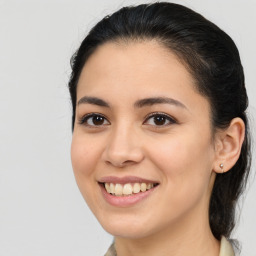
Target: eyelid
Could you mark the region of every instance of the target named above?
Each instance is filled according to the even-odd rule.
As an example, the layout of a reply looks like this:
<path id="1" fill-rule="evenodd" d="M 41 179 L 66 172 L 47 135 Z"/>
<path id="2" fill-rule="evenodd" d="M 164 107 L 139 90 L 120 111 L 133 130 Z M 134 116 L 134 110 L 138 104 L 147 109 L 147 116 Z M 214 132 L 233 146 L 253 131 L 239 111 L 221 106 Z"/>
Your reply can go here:
<path id="1" fill-rule="evenodd" d="M 151 118 L 158 115 L 163 116 L 167 118 L 168 121 L 169 119 L 170 124 L 177 124 L 178 122 L 174 117 L 170 116 L 170 115 L 163 112 L 155 112 L 148 114 L 145 118 L 145 122 L 144 120 L 143 124 Z M 166 125 L 159 125 L 158 128 L 164 127 L 170 125 L 168 124 Z M 157 128 L 157 125 L 156 126 Z"/>
<path id="2" fill-rule="evenodd" d="M 107 119 L 108 124 L 111 124 L 107 117 L 104 115 L 100 113 L 94 112 L 90 113 L 84 115 L 80 118 L 78 118 L 78 123 L 82 125 L 86 125 L 86 126 L 95 128 L 104 126 L 105 125 L 99 125 L 97 126 L 98 125 L 91 126 L 93 125 L 86 124 L 86 121 L 90 118 L 96 116 L 100 116 L 104 118 L 106 121 Z"/>

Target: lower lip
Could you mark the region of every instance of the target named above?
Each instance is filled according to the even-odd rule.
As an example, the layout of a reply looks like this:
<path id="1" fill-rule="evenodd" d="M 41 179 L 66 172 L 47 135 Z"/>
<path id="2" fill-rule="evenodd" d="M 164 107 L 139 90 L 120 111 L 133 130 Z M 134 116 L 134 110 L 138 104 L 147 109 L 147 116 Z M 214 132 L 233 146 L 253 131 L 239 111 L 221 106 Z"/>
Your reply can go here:
<path id="1" fill-rule="evenodd" d="M 151 188 L 151 189 L 144 192 L 140 192 L 136 194 L 134 194 L 127 196 L 115 196 L 111 194 L 109 194 L 103 186 L 104 185 L 100 185 L 101 190 L 104 198 L 108 203 L 114 206 L 121 207 L 126 207 L 134 205 L 142 201 L 147 198 L 154 192 L 157 187 Z"/>

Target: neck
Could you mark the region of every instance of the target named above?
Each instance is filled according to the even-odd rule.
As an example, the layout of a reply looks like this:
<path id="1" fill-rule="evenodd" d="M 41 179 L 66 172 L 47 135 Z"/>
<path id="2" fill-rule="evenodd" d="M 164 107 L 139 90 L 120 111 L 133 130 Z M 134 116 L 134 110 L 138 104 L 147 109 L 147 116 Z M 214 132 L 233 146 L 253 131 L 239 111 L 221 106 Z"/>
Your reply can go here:
<path id="1" fill-rule="evenodd" d="M 202 216 L 194 216 L 186 217 L 186 221 L 182 220 L 178 221 L 161 231 L 145 237 L 136 239 L 132 238 L 115 237 L 115 245 L 118 256 L 128 256 L 132 255 L 141 256 L 149 256 L 153 255 L 164 256 L 168 255 L 173 256 L 188 256 L 195 255 L 199 256 L 203 255 L 214 256 L 219 256 L 220 245 L 219 241 L 215 239 L 210 229 L 208 221 L 208 213 L 206 213 L 204 217 Z M 196 218 L 199 221 L 195 221 Z"/>

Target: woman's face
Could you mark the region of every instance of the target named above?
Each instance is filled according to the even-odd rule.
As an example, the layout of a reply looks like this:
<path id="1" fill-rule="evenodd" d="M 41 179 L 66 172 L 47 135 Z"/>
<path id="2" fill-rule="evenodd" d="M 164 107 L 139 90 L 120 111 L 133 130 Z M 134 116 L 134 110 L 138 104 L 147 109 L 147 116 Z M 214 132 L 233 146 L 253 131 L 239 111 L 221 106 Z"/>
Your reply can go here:
<path id="1" fill-rule="evenodd" d="M 162 231 L 171 230 L 186 223 L 187 228 L 190 222 L 196 225 L 204 219 L 208 220 L 208 208 L 210 195 L 215 176 L 212 171 L 215 159 L 214 145 L 212 139 L 209 102 L 194 89 L 194 82 L 190 74 L 173 53 L 156 42 L 146 42 L 121 44 L 109 43 L 99 47 L 86 63 L 82 71 L 78 84 L 76 117 L 71 151 L 73 168 L 77 183 L 82 194 L 90 208 L 104 228 L 113 235 L 122 237 L 137 238 L 149 236 Z"/>

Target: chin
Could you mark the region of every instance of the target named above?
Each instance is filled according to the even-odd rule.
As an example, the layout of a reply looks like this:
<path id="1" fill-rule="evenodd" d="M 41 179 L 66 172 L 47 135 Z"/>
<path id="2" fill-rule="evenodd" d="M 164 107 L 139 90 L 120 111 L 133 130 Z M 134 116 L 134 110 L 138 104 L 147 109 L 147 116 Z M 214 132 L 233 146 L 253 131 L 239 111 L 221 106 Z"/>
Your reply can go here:
<path id="1" fill-rule="evenodd" d="M 147 236 L 149 232 L 153 228 L 145 224 L 145 219 L 144 221 L 134 215 L 129 217 L 130 216 L 111 216 L 107 217 L 106 215 L 103 216 L 98 218 L 98 220 L 101 225 L 104 229 L 105 231 L 114 236 L 130 238 L 141 238 Z"/>
<path id="2" fill-rule="evenodd" d="M 126 216 L 125 218 L 118 216 L 120 217 L 114 217 L 106 218 L 106 216 L 103 217 L 105 218 L 98 218 L 99 221 L 105 231 L 112 235 L 116 237 L 120 237 L 134 239 L 138 239 L 146 237 L 152 235 L 154 232 L 154 222 L 153 224 L 151 219 L 151 222 L 147 221 L 147 218 L 142 219 L 135 215 L 134 215 L 130 217 L 130 218 Z M 151 223 L 151 225 L 148 224 Z"/>
<path id="3" fill-rule="evenodd" d="M 139 227 L 132 227 L 129 225 L 123 226 L 125 227 L 115 226 L 111 225 L 111 227 L 103 227 L 105 230 L 107 232 L 115 237 L 119 237 L 133 239 L 139 239 L 147 237 L 151 235 L 150 233 L 145 230 L 145 228 Z"/>

